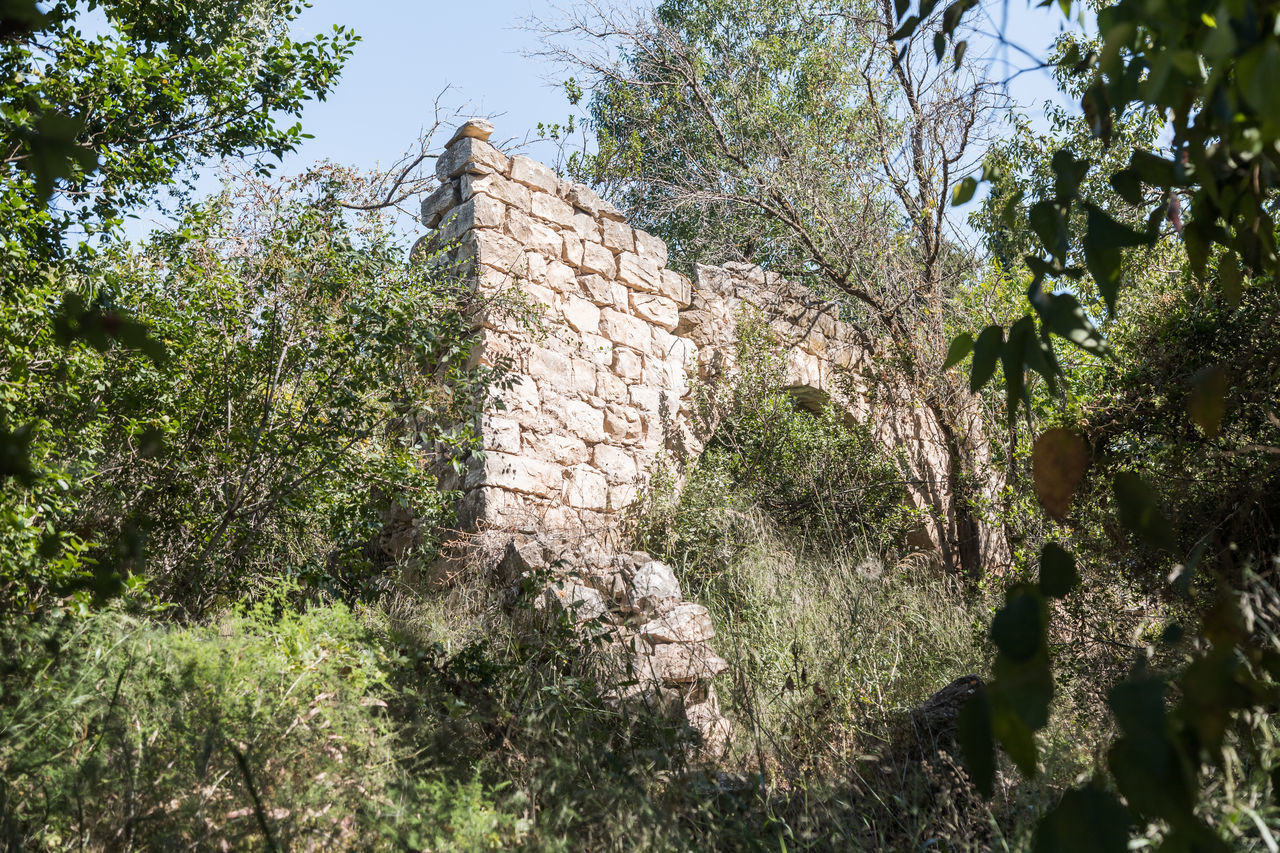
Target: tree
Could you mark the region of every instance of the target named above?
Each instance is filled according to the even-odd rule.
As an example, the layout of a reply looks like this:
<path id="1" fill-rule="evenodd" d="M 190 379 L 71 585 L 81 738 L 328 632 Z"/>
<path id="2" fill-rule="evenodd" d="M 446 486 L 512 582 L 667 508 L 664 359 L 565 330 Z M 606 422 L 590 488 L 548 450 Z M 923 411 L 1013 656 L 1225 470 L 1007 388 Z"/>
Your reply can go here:
<path id="1" fill-rule="evenodd" d="M 299 125 L 286 123 L 310 98 L 325 97 L 356 40 L 344 27 L 306 41 L 293 41 L 287 29 L 305 5 L 291 0 L 163 0 L 58 0 L 40 7 L 25 0 L 4 3 L 0 52 L 0 153 L 5 167 L 0 185 L 0 294 L 7 322 L 0 340 L 6 355 L 0 404 L 0 539 L 30 541 L 33 521 L 41 531 L 55 512 L 29 512 L 52 504 L 33 496 L 61 494 L 74 478 L 51 453 L 60 440 L 57 427 L 40 413 L 68 400 L 56 394 L 42 401 L 20 393 L 32 381 L 58 383 L 82 365 L 81 345 L 101 352 L 118 345 L 164 359 L 163 347 L 111 300 L 114 289 L 101 283 L 94 259 L 99 249 L 116 238 L 126 213 L 164 192 L 188 193 L 192 171 L 208 158 L 250 156 L 262 170 L 304 138 Z M 45 561 L 76 560 L 48 530 Z M 84 32 L 84 14 L 100 11 L 106 24 L 98 35 Z M 55 340 L 70 348 L 35 353 L 35 338 Z M 102 586 L 111 583 L 105 560 Z"/>
<path id="2" fill-rule="evenodd" d="M 639 223 L 666 239 L 683 265 L 744 259 L 808 284 L 844 302 L 843 318 L 861 332 L 863 344 L 885 375 L 881 392 L 920 396 L 945 434 L 952 465 L 950 482 L 938 485 L 955 496 L 950 506 L 931 507 L 937 526 L 945 532 L 943 556 L 948 568 L 977 577 L 981 573 L 973 451 L 964 425 L 965 393 L 938 375 L 949 293 L 965 275 L 967 257 L 945 214 L 951 178 L 972 168 L 998 94 L 993 86 L 962 64 L 958 81 L 921 58 L 926 32 L 896 51 L 886 39 L 895 28 L 890 5 L 871 2 L 670 0 L 639 21 L 590 6 L 569 24 L 550 31 L 575 36 L 569 46 L 550 51 L 588 78 L 590 123 L 598 150 L 576 153 L 566 165 L 577 176 L 601 186 Z M 607 51 L 595 56 L 581 49 L 583 35 Z"/>
<path id="3" fill-rule="evenodd" d="M 1123 162 L 1102 185 L 1086 180 L 1093 166 L 1076 144 L 1060 147 L 1048 157 L 1053 179 L 1027 211 L 1026 227 L 1039 245 L 1022 258 L 1032 274 L 1028 312 L 1006 329 L 997 324 L 952 342 L 952 364 L 972 353 L 971 382 L 984 386 L 1001 364 L 1011 416 L 1025 400 L 1028 373 L 1035 372 L 1051 385 L 1065 378 L 1053 344 L 1057 337 L 1099 356 L 1108 352 L 1105 340 L 1078 297 L 1088 274 L 1107 314 L 1146 309 L 1123 264 L 1125 252 L 1172 239 L 1186 252 L 1190 287 L 1209 286 L 1198 320 L 1253 329 L 1260 324 L 1230 317 L 1247 293 L 1254 308 L 1273 304 L 1277 267 L 1275 211 L 1280 173 L 1280 123 L 1276 122 L 1280 48 L 1277 4 L 1115 1 L 1099 8 L 1097 49 L 1071 47 L 1054 60 L 1061 79 L 1079 90 L 1082 114 L 1105 150 L 1117 141 L 1117 125 L 1150 117 L 1164 118 L 1172 141 L 1164 152 L 1142 145 L 1120 152 Z M 1180 666 L 1158 669 L 1140 655 L 1130 676 L 1109 690 L 1108 701 L 1120 731 L 1091 784 L 1068 793 L 1042 822 L 1035 841 L 1037 850 L 1125 850 L 1131 826 L 1161 825 L 1168 849 L 1226 849 L 1197 807 L 1208 771 L 1222 766 L 1234 735 L 1266 772 L 1267 752 L 1257 749 L 1249 726 L 1262 722 L 1280 694 L 1280 649 L 1264 623 L 1274 618 L 1274 589 L 1251 571 L 1274 557 L 1275 541 L 1231 542 L 1218 553 L 1209 552 L 1213 530 L 1204 530 L 1190 547 L 1178 538 L 1156 490 L 1134 470 L 1144 461 L 1141 451 L 1130 444 L 1110 485 L 1116 517 L 1136 546 L 1163 551 L 1173 567 L 1170 594 L 1187 593 L 1197 572 L 1201 577 L 1200 624 Z M 1054 689 L 1048 643 L 1052 600 L 1068 595 L 1077 582 L 1074 557 L 1058 543 L 1048 543 L 1041 554 L 1039 582 L 1015 585 L 990 627 L 999 652 L 989 695 L 965 710 L 965 761 L 981 787 L 991 790 L 993 742 L 997 739 L 1027 775 L 1037 771 L 1034 732 L 1045 724 Z M 1215 350 L 1240 354 L 1242 386 L 1226 381 L 1231 364 L 1207 363 L 1185 383 L 1176 375 L 1158 373 L 1153 397 L 1186 399 L 1186 416 L 1207 438 L 1216 438 L 1233 396 L 1256 413 L 1259 392 L 1274 401 L 1274 377 L 1262 378 L 1254 363 L 1272 344 L 1245 336 Z M 1053 429 L 1037 439 L 1037 489 L 1069 498 L 1081 480 L 1088 455 L 1081 438 Z M 946 9 L 941 55 L 952 32 L 977 0 L 959 0 Z M 927 2 L 912 16 L 907 2 L 898 7 L 904 38 L 936 4 Z M 1187 343 L 1214 341 L 1188 323 Z M 1185 629 L 1175 624 L 1160 641 L 1176 645 Z M 970 177 L 958 195 L 967 200 L 977 179 Z M 1088 11 L 1083 4 L 1064 3 L 1063 12 Z M 1201 360 L 1205 353 L 1184 349 L 1186 358 Z M 1079 833 L 1081 821 L 1089 821 L 1093 835 Z M 1225 568 L 1244 564 L 1233 580 Z M 1142 225 L 1125 223 L 1124 208 Z M 1125 291 L 1138 299 L 1123 305 Z"/>

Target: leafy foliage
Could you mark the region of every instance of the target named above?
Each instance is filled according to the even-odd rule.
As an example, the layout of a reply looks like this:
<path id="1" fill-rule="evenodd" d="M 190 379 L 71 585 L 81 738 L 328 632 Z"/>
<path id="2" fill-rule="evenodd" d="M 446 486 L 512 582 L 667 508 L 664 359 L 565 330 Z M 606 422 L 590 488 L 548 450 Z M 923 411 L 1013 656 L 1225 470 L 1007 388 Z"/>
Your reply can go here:
<path id="1" fill-rule="evenodd" d="M 261 580 L 287 574 L 340 595 L 363 595 L 394 551 L 391 537 L 417 542 L 429 560 L 434 526 L 449 518 L 451 502 L 422 467 L 422 451 L 439 446 L 458 458 L 468 453 L 475 434 L 470 415 L 484 405 L 496 376 L 489 368 L 468 369 L 470 327 L 465 287 L 444 274 L 404 265 L 402 252 L 377 216 L 353 221 L 337 203 L 331 179 L 279 185 L 246 178 L 239 188 L 191 212 L 183 231 L 158 236 L 141 251 L 121 248 L 104 253 L 80 285 L 90 298 L 143 320 L 166 349 L 161 363 L 120 346 L 101 353 L 87 342 L 60 342 L 36 296 L 8 305 L 9 366 L 4 398 L 14 420 L 33 423 L 31 454 L 39 474 L 27 485 L 5 484 L 6 600 L 11 609 L 72 590 L 86 573 L 102 587 L 144 570 L 156 593 L 195 614 L 250 593 Z M 58 291 L 49 287 L 42 295 L 47 306 Z"/>
<path id="2" fill-rule="evenodd" d="M 703 587 L 735 560 L 743 530 L 751 527 L 753 514 L 760 511 L 786 535 L 795 537 L 820 553 L 855 541 L 873 552 L 895 552 L 920 521 L 918 512 L 909 506 L 901 460 L 882 450 L 866 425 L 854 423 L 830 401 L 815 412 L 785 390 L 785 357 L 760 317 L 746 314 L 738 321 L 738 368 L 725 386 L 704 389 L 702 407 L 718 411 L 716 430 L 699 458 L 685 471 L 680 488 L 660 474 L 646 497 L 637 536 L 640 545 L 683 566 L 695 591 Z"/>
<path id="3" fill-rule="evenodd" d="M 281 585 L 258 607 L 226 615 L 208 626 L 179 628 L 129 616 L 117 607 L 107 608 L 62 634 L 60 647 L 52 654 L 39 632 L 17 633 L 7 625 L 5 651 L 18 654 L 23 666 L 4 672 L 0 722 L 0 822 L 8 844 L 54 848 L 93 845 L 263 846 L 286 849 L 312 844 L 350 849 L 399 845 L 459 850 L 501 849 L 521 837 L 528 825 L 499 806 L 479 780 L 424 770 L 390 714 L 403 701 L 398 675 L 407 662 L 393 638 L 340 604 L 297 612 L 279 606 L 294 595 Z M 415 691 L 404 697 L 421 703 L 431 695 Z"/>
<path id="4" fill-rule="evenodd" d="M 0 40 L 0 149 L 3 153 L 0 213 L 7 225 L 0 239 L 0 295 L 8 312 L 25 310 L 19 305 L 41 305 L 63 341 L 85 340 L 101 351 L 117 342 L 158 354 L 159 348 L 137 321 L 117 309 L 75 295 L 62 304 L 51 300 L 76 287 L 68 279 L 92 265 L 96 247 L 117 237 L 125 214 L 164 191 L 182 199 L 188 195 L 192 170 L 211 158 L 250 155 L 265 170 L 268 155 L 278 158 L 304 138 L 300 126 L 281 122 L 300 113 L 305 101 L 328 94 L 356 38 L 345 29 L 297 42 L 287 32 L 305 5 L 291 0 L 187 0 L 103 2 L 96 0 L 59 0 L 39 6 L 29 0 L 8 0 L 3 9 L 4 37 Z M 35 426 L 0 411 L 0 477 L 30 477 L 29 447 Z M 87 19 L 97 13 L 105 19 L 100 33 L 86 33 Z"/>
<path id="5" fill-rule="evenodd" d="M 1064 144 L 1046 158 L 1053 177 L 1026 211 L 1026 227 L 1040 245 L 1022 259 L 1033 276 L 1027 292 L 1032 311 L 1007 329 L 988 328 L 1002 361 L 1010 423 L 1027 396 L 1025 373 L 1034 370 L 1052 387 L 1064 374 L 1051 342 L 1056 335 L 1100 356 L 1110 349 L 1073 292 L 1047 292 L 1046 279 L 1079 282 L 1088 273 L 1108 316 L 1117 314 L 1124 285 L 1134 285 L 1123 266 L 1125 251 L 1157 244 L 1166 224 L 1180 238 L 1191 280 L 1204 281 L 1212 254 L 1221 246 L 1214 283 L 1226 305 L 1238 307 L 1248 277 L 1267 300 L 1277 271 L 1274 207 L 1280 130 L 1274 121 L 1271 66 L 1279 53 L 1274 8 L 1237 4 L 1153 4 L 1118 0 L 1099 9 L 1097 46 L 1067 40 L 1055 61 L 1060 77 L 1078 92 L 1085 120 L 1113 168 L 1105 185 L 1085 183 L 1093 165 L 1080 144 Z M 1109 850 L 1124 850 L 1130 815 L 1136 828 L 1159 822 L 1172 849 L 1227 849 L 1198 807 L 1206 767 L 1222 765 L 1226 731 L 1234 724 L 1248 730 L 1253 710 L 1271 706 L 1276 694 L 1274 633 L 1249 629 L 1257 585 L 1247 569 L 1234 591 L 1224 574 L 1201 608 L 1197 646 L 1179 665 L 1157 672 L 1139 655 L 1131 676 L 1111 689 L 1107 698 L 1120 730 L 1098 784 L 1071 794 L 1043 821 L 1036 849 L 1078 849 L 1067 837 L 1067 816 L 1088 810 L 1106 830 L 1094 840 Z M 1048 657 L 1037 661 L 1032 682 L 1008 665 L 1048 636 L 1049 620 L 1035 617 L 1035 591 L 1012 595 L 991 626 L 1000 650 L 993 690 L 1015 696 L 1026 705 L 1012 716 L 996 705 L 976 711 L 1026 774 L 1037 770 L 1027 735 L 1007 723 L 1015 715 L 1031 731 L 1046 724 Z M 1174 575 L 1184 592 L 1192 570 L 1201 569 L 1207 538 L 1186 553 L 1154 487 L 1132 469 L 1183 443 L 1148 433 L 1148 448 L 1124 447 L 1111 459 L 1112 493 L 1119 524 L 1146 547 L 1186 558 Z M 1207 437 L 1217 437 L 1229 402 L 1226 364 L 1208 363 L 1192 376 L 1190 393 L 1184 397 L 1178 381 L 1160 383 L 1152 396 L 1183 396 L 1186 414 Z M 1107 152 L 1125 121 L 1150 131 L 1155 116 L 1167 116 L 1171 157 L 1151 149 L 1150 139 L 1137 141 L 1120 169 Z M 976 719 L 969 745 L 970 767 L 989 781 L 991 740 Z M 971 381 L 976 389 L 992 379 L 994 359 L 974 343 Z M 1230 544 L 1247 547 L 1244 563 L 1253 567 L 1271 559 L 1277 543 L 1255 540 Z M 947 8 L 957 22 L 975 3 L 962 0 Z M 1127 205 L 1142 210 L 1137 223 L 1113 213 Z M 1017 197 L 1005 203 L 1001 219 L 1013 226 Z M 1202 351 L 1178 346 L 1178 357 L 1200 360 Z M 1191 516 L 1204 537 L 1209 517 Z M 1107 777 L 1129 811 L 1101 783 Z M 914 31 L 914 18 L 906 19 L 900 37 Z M 1243 358 L 1251 361 L 1257 342 L 1250 341 Z M 1265 498 L 1249 508 L 1267 514 Z M 1263 750 L 1253 760 L 1275 760 Z M 984 179 L 1000 174 L 989 166 Z"/>

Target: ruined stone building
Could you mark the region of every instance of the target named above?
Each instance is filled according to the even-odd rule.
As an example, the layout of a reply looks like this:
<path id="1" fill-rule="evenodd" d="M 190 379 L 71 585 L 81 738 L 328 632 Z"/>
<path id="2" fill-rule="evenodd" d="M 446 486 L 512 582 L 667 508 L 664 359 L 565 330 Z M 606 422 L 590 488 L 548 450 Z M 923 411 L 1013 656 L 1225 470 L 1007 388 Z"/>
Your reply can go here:
<path id="1" fill-rule="evenodd" d="M 749 265 L 699 266 L 693 281 L 670 268 L 664 242 L 629 225 L 618 211 L 585 186 L 560 180 L 553 170 L 524 156 L 506 156 L 487 141 L 493 128 L 484 120 L 463 124 L 436 163 L 439 188 L 422 203 L 429 245 L 448 248 L 447 260 L 463 264 L 482 297 L 516 290 L 541 318 L 536 330 L 506 310 L 485 311 L 478 320 L 476 359 L 510 364 L 513 385 L 500 393 L 503 408 L 482 415 L 483 455 L 450 487 L 462 488 L 461 521 L 484 536 L 510 573 L 553 565 L 564 567 L 546 594 L 549 603 L 570 607 L 576 618 L 612 625 L 618 654 L 640 683 L 628 691 L 678 702 L 692 725 L 714 744 L 727 732 L 710 681 L 728 666 L 712 649 L 713 629 L 705 607 L 685 602 L 671 569 L 642 553 L 621 552 L 617 529 L 659 460 L 677 462 L 697 456 L 709 435 L 705 412 L 696 412 L 698 384 L 733 372 L 737 322 L 748 306 L 766 321 L 786 349 L 786 388 L 809 406 L 830 400 L 871 429 L 884 445 L 905 448 L 911 498 L 931 519 L 920 532 L 921 542 L 941 546 L 943 521 L 951 510 L 950 461 L 937 425 L 923 406 L 874 405 L 860 370 L 866 362 L 852 329 L 841 322 L 838 309 L 803 288 Z"/>

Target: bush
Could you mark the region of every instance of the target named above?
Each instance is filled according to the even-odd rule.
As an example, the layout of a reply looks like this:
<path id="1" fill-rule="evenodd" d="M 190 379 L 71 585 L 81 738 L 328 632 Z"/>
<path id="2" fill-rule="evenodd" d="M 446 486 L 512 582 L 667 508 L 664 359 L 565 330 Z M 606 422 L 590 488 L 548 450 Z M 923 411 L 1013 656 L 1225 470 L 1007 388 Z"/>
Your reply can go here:
<path id="1" fill-rule="evenodd" d="M 682 472 L 658 469 L 637 511 L 636 539 L 639 546 L 682 566 L 694 595 L 735 560 L 757 510 L 801 549 L 820 553 L 845 551 L 854 542 L 860 551 L 892 557 L 921 519 L 909 504 L 901 457 L 882 448 L 865 425 L 854 422 L 830 402 L 814 412 L 785 390 L 783 350 L 758 315 L 746 312 L 738 321 L 738 369 L 730 382 L 703 389 L 700 405 L 704 421 L 715 428 L 701 456 Z"/>
<path id="2" fill-rule="evenodd" d="M 254 609 L 239 611 L 205 627 L 175 628 L 109 608 L 75 624 L 54 651 L 33 636 L 6 636 L 7 651 L 22 651 L 23 670 L 7 672 L 0 714 L 0 828 L 13 849 L 77 847 L 112 848 L 255 846 L 358 849 L 395 843 L 437 849 L 499 849 L 519 838 L 524 828 L 517 817 L 500 812 L 476 777 L 447 778 L 437 773 L 407 772 L 412 753 L 387 710 L 397 699 L 392 674 L 403 662 L 396 647 L 341 603 L 295 612 L 281 606 L 290 591 L 282 589 Z"/>
<path id="3" fill-rule="evenodd" d="M 136 349 L 72 343 L 65 351 L 46 315 L 54 293 L 32 294 L 0 315 L 6 339 L 19 340 L 0 397 L 15 422 L 36 422 L 31 452 L 36 473 L 26 484 L 5 480 L 0 531 L 0 607 L 34 609 L 34 600 L 59 598 L 78 588 L 107 596 L 131 573 L 145 573 L 155 593 L 195 616 L 253 595 L 285 574 L 310 588 L 350 598 L 386 588 L 390 532 L 417 543 L 422 561 L 433 557 L 435 531 L 451 517 L 453 495 L 439 492 L 422 456 L 441 445 L 461 457 L 475 444 L 471 415 L 483 406 L 501 371 L 469 367 L 470 294 L 462 281 L 405 263 L 405 253 L 380 218 L 352 218 L 337 202 L 338 185 L 327 176 L 276 184 L 249 179 L 189 214 L 183 231 L 155 236 L 141 251 L 122 247 L 105 254 L 81 288 L 86 302 L 142 319 L 163 351 L 153 358 Z M 387 532 L 392 519 L 414 529 Z"/>

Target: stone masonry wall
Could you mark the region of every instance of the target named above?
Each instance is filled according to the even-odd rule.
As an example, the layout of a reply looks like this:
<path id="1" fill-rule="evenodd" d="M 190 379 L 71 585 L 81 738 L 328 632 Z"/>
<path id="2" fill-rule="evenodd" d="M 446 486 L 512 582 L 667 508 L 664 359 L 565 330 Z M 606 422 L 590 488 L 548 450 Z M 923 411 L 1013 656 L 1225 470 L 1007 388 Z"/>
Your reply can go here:
<path id="1" fill-rule="evenodd" d="M 734 371 L 736 321 L 744 305 L 755 306 L 787 348 L 787 387 L 803 402 L 835 401 L 856 420 L 869 423 L 885 445 L 907 449 L 911 498 L 932 513 L 921 543 L 940 543 L 950 504 L 949 455 L 941 434 L 927 410 L 906 400 L 873 407 L 861 369 L 867 365 L 853 329 L 840 321 L 838 309 L 803 288 L 749 265 L 699 266 L 694 283 L 668 267 L 664 242 L 627 224 L 620 212 L 583 185 L 561 181 L 550 168 L 521 155 L 508 157 L 487 141 L 493 126 L 475 119 L 461 127 L 437 161 L 438 188 L 422 205 L 428 247 L 451 247 L 446 259 L 466 265 L 481 297 L 517 290 L 542 319 L 538 333 L 503 311 L 484 312 L 478 319 L 476 359 L 490 363 L 506 359 L 515 383 L 500 394 L 506 408 L 482 415 L 483 454 L 453 486 L 465 491 L 459 517 L 464 525 L 506 536 L 503 563 L 513 573 L 571 566 L 547 592 L 546 603 L 569 607 L 580 618 L 601 619 L 614 626 L 614 641 L 630 673 L 641 669 L 647 698 L 680 701 L 691 724 L 709 741 L 722 741 L 729 725 L 719 714 L 709 680 L 727 666 L 706 644 L 714 634 L 704 608 L 684 601 L 671 570 L 644 554 L 614 554 L 602 546 L 639 493 L 660 456 L 683 460 L 697 455 L 714 424 L 694 423 L 695 384 Z"/>

